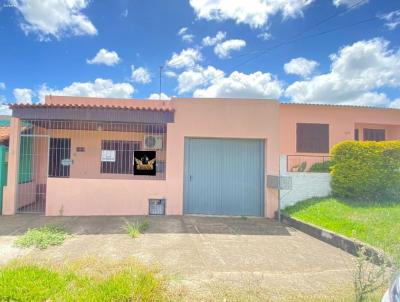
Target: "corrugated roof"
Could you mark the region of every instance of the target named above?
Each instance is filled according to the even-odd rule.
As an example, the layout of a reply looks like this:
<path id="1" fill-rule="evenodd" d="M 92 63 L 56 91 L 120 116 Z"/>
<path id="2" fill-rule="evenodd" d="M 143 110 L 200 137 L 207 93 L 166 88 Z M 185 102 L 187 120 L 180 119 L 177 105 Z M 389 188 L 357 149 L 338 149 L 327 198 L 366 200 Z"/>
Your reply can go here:
<path id="1" fill-rule="evenodd" d="M 69 109 L 81 108 L 96 109 L 94 108 L 107 109 L 114 109 L 137 110 L 146 110 L 157 111 L 172 112 L 175 110 L 169 106 L 149 106 L 129 104 L 127 105 L 92 104 L 11 104 L 9 109 L 26 108 L 33 108 L 31 109 L 40 108 L 71 108 Z"/>
<path id="2" fill-rule="evenodd" d="M 400 110 L 396 108 L 380 107 L 373 106 L 359 105 L 355 105 L 337 104 L 333 104 L 313 103 L 287 103 L 281 102 L 281 105 L 300 106 L 315 106 L 330 107 L 349 108 L 360 108 L 373 109 L 392 110 Z"/>

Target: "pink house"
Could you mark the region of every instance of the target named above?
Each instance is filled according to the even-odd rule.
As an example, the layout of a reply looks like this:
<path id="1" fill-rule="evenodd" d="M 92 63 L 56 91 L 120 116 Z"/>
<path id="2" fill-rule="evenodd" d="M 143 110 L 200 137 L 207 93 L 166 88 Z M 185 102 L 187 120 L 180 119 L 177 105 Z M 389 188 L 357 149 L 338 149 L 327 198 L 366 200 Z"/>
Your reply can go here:
<path id="1" fill-rule="evenodd" d="M 170 215 L 195 214 L 260 216 L 273 217 L 278 208 L 278 189 L 267 185 L 267 176 L 278 176 L 280 172 L 280 156 L 287 155 L 287 170 L 295 170 L 301 162 L 306 172 L 314 163 L 326 160 L 333 145 L 344 140 L 400 140 L 400 110 L 344 106 L 281 104 L 276 100 L 218 99 L 190 99 L 178 98 L 166 101 L 134 100 L 47 96 L 44 104 L 36 105 L 15 104 L 11 106 L 13 113 L 10 132 L 8 184 L 4 189 L 3 215 L 27 212 L 38 212 L 47 215 L 146 215 L 153 212 Z"/>

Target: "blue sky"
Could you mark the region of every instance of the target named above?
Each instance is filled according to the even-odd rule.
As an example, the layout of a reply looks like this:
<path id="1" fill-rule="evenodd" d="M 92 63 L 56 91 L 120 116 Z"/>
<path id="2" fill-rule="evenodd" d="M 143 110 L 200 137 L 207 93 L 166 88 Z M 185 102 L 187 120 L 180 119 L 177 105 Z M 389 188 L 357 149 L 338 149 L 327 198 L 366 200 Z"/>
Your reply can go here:
<path id="1" fill-rule="evenodd" d="M 162 98 L 177 97 L 227 97 L 276 98 L 286 102 L 326 103 L 400 107 L 400 2 L 396 0 L 284 0 L 280 1 L 264 0 L 233 1 L 229 0 L 148 0 L 144 1 L 124 0 L 0 0 L 0 98 L 3 103 L 22 102 L 40 102 L 45 94 L 53 94 L 132 98 L 158 98 L 159 82 L 159 66 L 164 66 L 162 77 Z"/>

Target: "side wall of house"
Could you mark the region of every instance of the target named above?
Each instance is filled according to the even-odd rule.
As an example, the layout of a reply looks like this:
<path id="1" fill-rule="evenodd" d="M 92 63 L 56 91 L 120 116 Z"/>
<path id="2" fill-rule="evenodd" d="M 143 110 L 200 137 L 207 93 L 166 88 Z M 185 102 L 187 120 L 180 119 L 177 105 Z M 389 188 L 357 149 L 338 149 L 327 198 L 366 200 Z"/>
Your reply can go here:
<path id="1" fill-rule="evenodd" d="M 280 107 L 280 144 L 281 154 L 292 155 L 311 155 L 308 153 L 298 153 L 296 150 L 296 123 L 312 123 L 329 124 L 329 142 L 330 148 L 341 141 L 354 139 L 354 129 L 358 128 L 369 127 L 386 130 L 387 138 L 393 140 L 400 139 L 400 110 L 387 109 L 344 107 L 292 104 L 282 104 Z M 362 139 L 362 131 L 360 131 L 360 139 Z M 315 155 L 323 155 L 321 154 L 312 154 Z"/>
<path id="2" fill-rule="evenodd" d="M 278 174 L 279 170 L 279 103 L 275 101 L 245 100 L 185 99 L 176 99 L 171 101 L 175 111 L 175 122 L 167 125 L 166 176 L 166 180 L 146 180 L 115 178 L 98 178 L 98 162 L 94 168 L 89 169 L 87 173 L 95 173 L 97 177 L 84 176 L 71 170 L 71 178 L 49 178 L 47 184 L 46 215 L 146 215 L 148 211 L 148 198 L 167 198 L 166 214 L 173 215 L 181 215 L 183 211 L 184 153 L 184 137 L 262 139 L 266 142 L 265 155 L 265 174 Z M 277 191 L 273 189 L 265 189 L 265 202 L 266 216 L 273 217 L 278 206 Z M 91 144 L 100 138 L 94 138 L 87 137 L 87 144 Z M 81 163 L 83 167 L 89 165 Z"/>

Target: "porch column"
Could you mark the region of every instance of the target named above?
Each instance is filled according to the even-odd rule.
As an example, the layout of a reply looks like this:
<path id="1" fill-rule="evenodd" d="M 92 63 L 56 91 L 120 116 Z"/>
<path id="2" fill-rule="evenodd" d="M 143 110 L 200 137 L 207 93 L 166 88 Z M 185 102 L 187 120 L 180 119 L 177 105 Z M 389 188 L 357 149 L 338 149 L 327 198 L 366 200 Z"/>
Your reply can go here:
<path id="1" fill-rule="evenodd" d="M 17 190 L 18 182 L 19 162 L 20 144 L 21 119 L 14 117 L 11 118 L 10 133 L 9 141 L 8 164 L 8 170 L 7 185 L 4 189 L 3 208 L 3 215 L 14 215 L 16 211 Z"/>

